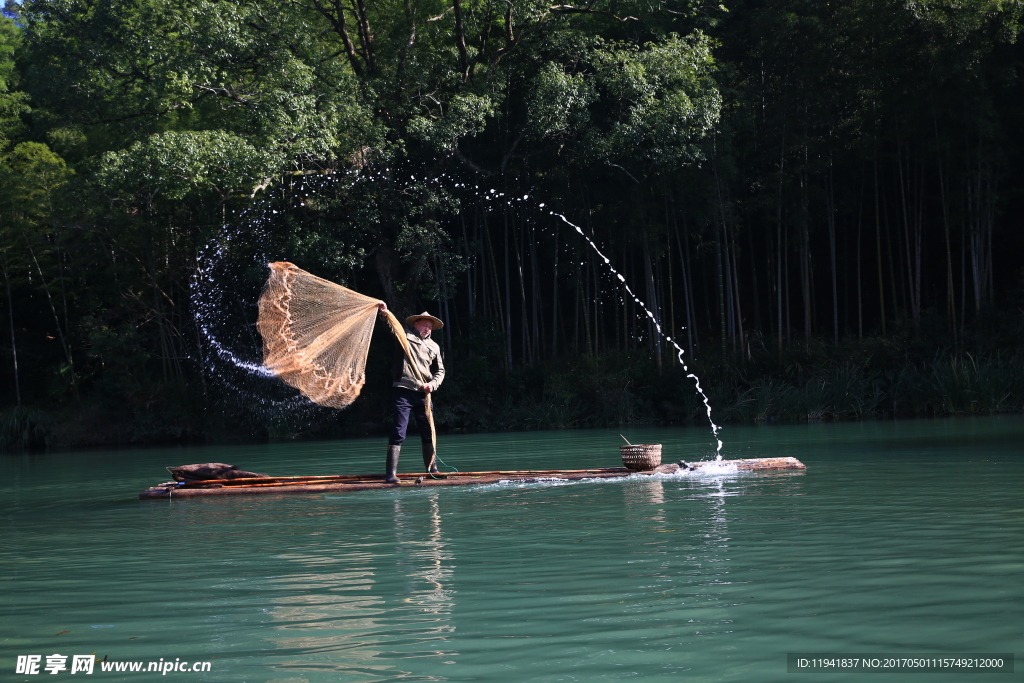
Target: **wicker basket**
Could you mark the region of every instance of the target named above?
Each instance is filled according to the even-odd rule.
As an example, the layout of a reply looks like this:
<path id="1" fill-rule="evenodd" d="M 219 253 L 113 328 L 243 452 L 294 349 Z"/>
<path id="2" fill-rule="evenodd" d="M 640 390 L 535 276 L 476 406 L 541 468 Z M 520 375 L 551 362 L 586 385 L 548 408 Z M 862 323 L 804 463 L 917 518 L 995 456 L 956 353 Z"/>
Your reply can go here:
<path id="1" fill-rule="evenodd" d="M 639 471 L 652 470 L 661 464 L 662 444 L 637 444 L 620 446 L 620 451 L 622 459 L 623 465 L 630 470 Z"/>

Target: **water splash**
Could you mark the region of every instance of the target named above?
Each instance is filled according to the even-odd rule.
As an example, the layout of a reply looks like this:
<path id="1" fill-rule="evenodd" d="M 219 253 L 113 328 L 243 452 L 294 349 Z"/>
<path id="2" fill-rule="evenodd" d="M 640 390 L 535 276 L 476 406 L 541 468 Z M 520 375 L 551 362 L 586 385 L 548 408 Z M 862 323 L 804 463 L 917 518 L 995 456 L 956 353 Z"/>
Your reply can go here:
<path id="1" fill-rule="evenodd" d="M 719 437 L 720 426 L 714 423 L 709 399 L 701 386 L 699 377 L 689 369 L 684 356 L 684 350 L 669 336 L 664 331 L 654 314 L 632 289 L 627 282 L 625 277 L 612 266 L 611 261 L 585 233 L 581 227 L 573 223 L 560 213 L 547 209 L 548 214 L 559 219 L 572 228 L 585 240 L 621 284 L 633 301 L 642 308 L 656 329 L 658 334 L 676 349 L 678 360 L 688 378 L 694 380 L 695 387 L 704 404 L 713 435 L 717 443 L 716 452 L 718 461 L 722 459 L 721 454 L 723 443 Z M 497 199 L 505 199 L 510 205 L 514 202 L 523 202 L 529 200 L 529 195 L 510 197 L 493 189 L 481 192 L 479 186 L 474 185 L 472 189 L 476 191 L 478 196 L 486 200 Z M 469 188 L 469 184 L 455 183 L 455 187 Z M 537 208 L 546 209 L 545 203 L 538 203 Z"/>
<path id="2" fill-rule="evenodd" d="M 708 397 L 702 389 L 699 378 L 696 374 L 690 371 L 684 357 L 684 350 L 669 336 L 665 334 L 657 318 L 641 299 L 635 294 L 626 281 L 625 277 L 612 266 L 610 259 L 603 254 L 598 247 L 584 232 L 581 227 L 571 222 L 564 215 L 550 210 L 549 215 L 555 216 L 574 229 L 579 235 L 583 237 L 603 261 L 608 268 L 618 279 L 629 295 L 633 298 L 634 302 L 641 306 L 659 334 L 677 350 L 677 358 L 689 378 L 694 380 L 696 389 L 702 398 L 713 434 L 717 442 L 717 459 L 721 460 L 721 450 L 724 445 L 718 435 L 720 428 L 712 419 L 712 410 Z M 544 204 L 539 205 L 543 208 Z"/>
<path id="3" fill-rule="evenodd" d="M 741 471 L 731 461 L 709 461 L 694 470 L 681 469 L 670 473 L 635 473 L 622 477 L 596 477 L 570 480 L 553 477 L 539 477 L 526 481 L 511 479 L 503 479 L 496 482 L 478 485 L 482 489 L 514 490 L 527 489 L 537 489 L 596 484 L 609 486 L 624 485 L 647 482 L 693 480 L 701 481 L 708 480 L 716 486 L 716 492 L 701 497 L 717 497 L 735 495 L 723 489 L 721 479 L 748 475 L 752 473 Z"/>
<path id="4" fill-rule="evenodd" d="M 225 250 L 221 244 L 211 243 L 204 248 L 204 252 L 212 250 L 215 254 L 201 253 L 192 285 L 191 301 L 199 332 L 207 347 L 221 360 L 229 363 L 238 368 L 261 377 L 275 377 L 274 373 L 260 363 L 239 357 L 237 353 L 223 344 L 214 329 L 218 311 L 217 307 L 222 298 L 220 284 L 215 274 L 215 264 L 222 262 Z"/>
<path id="5" fill-rule="evenodd" d="M 255 333 L 255 311 L 260 285 L 254 269 L 259 269 L 259 279 L 264 276 L 261 267 L 271 260 L 263 247 L 269 243 L 266 222 L 273 211 L 261 206 L 241 214 L 236 223 L 222 225 L 217 234 L 198 250 L 195 270 L 190 283 L 190 301 L 199 343 L 200 360 L 207 378 L 228 389 L 232 395 L 244 403 L 246 411 L 272 418 L 282 418 L 284 413 L 298 415 L 311 410 L 311 404 L 295 392 L 288 391 L 262 363 L 262 345 Z"/>

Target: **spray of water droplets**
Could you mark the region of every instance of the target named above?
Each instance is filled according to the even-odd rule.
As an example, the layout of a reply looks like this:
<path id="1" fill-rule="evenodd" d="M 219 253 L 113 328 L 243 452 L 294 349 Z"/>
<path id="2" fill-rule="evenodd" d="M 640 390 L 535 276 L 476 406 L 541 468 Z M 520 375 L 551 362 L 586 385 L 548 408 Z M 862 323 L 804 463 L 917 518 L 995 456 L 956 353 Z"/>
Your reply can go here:
<path id="1" fill-rule="evenodd" d="M 717 442 L 717 459 L 722 459 L 720 454 L 723 444 L 718 435 L 720 428 L 712 419 L 712 410 L 707 396 L 701 387 L 699 377 L 688 369 L 684 356 L 684 350 L 669 336 L 665 334 L 657 318 L 641 299 L 636 295 L 627 283 L 625 277 L 612 266 L 609 258 L 604 255 L 597 246 L 583 231 L 579 226 L 572 223 L 564 215 L 549 210 L 550 215 L 558 218 L 575 230 L 579 235 L 583 237 L 603 261 L 612 274 L 616 276 L 629 295 L 644 311 L 662 337 L 677 350 L 677 358 L 689 378 L 694 380 L 696 389 L 702 398 L 713 434 Z"/>
<path id="2" fill-rule="evenodd" d="M 224 342 L 224 306 L 238 305 L 238 297 L 229 297 L 224 283 L 237 280 L 237 274 L 228 273 L 225 266 L 233 261 L 228 255 L 238 243 L 259 244 L 267 237 L 265 226 L 274 220 L 277 211 L 264 206 L 254 208 L 237 227 L 227 226 L 200 251 L 198 267 L 192 286 L 192 304 L 200 334 L 207 347 L 204 360 L 208 368 L 229 385 L 239 387 L 225 375 L 224 365 L 251 376 L 271 379 L 274 375 L 258 360 L 245 358 L 237 349 L 242 347 L 253 356 L 262 347 L 252 335 L 252 324 L 246 329 L 251 339 L 239 340 L 240 333 L 230 334 L 231 342 Z M 713 422 L 711 405 L 697 375 L 688 369 L 683 350 L 663 329 L 656 316 L 631 288 L 625 278 L 580 227 L 561 214 L 546 208 L 544 202 L 533 205 L 568 225 L 585 240 L 619 282 L 634 302 L 642 308 L 659 335 L 677 351 L 677 358 L 688 378 L 694 381 L 695 387 L 704 404 L 713 435 L 717 443 L 717 459 L 721 460 L 722 441 L 719 437 L 720 427 Z M 508 204 L 528 202 L 529 195 L 511 197 L 499 191 L 457 181 L 444 173 L 432 178 L 410 174 L 407 184 L 434 185 L 467 190 L 486 201 L 503 201 Z M 337 174 L 329 182 L 371 182 L 384 178 L 393 183 L 398 180 L 389 167 L 376 172 L 357 170 Z M 303 397 L 294 395 L 278 399 L 260 396 L 259 403 L 265 406 L 296 409 L 311 406 Z M 303 183 L 298 188 L 295 201 L 301 205 L 317 189 Z M 254 262 L 265 264 L 277 259 L 259 252 Z M 255 306 L 254 298 L 245 304 Z"/>
<path id="3" fill-rule="evenodd" d="M 590 246 L 610 271 L 619 281 L 627 293 L 643 310 L 654 326 L 660 336 L 673 346 L 677 352 L 677 358 L 688 378 L 694 381 L 696 390 L 701 397 L 704 404 L 713 435 L 717 443 L 716 451 L 718 460 L 722 460 L 721 453 L 723 443 L 719 436 L 720 426 L 713 421 L 712 410 L 708 397 L 701 387 L 699 376 L 690 371 L 684 357 L 684 350 L 669 336 L 665 333 L 657 318 L 647 305 L 637 296 L 627 282 L 624 276 L 613 267 L 609 258 L 604 255 L 596 244 L 585 233 L 581 227 L 568 220 L 563 214 L 547 209 L 547 213 L 551 216 L 557 218 L 575 230 Z M 518 197 L 510 197 L 493 189 L 481 193 L 479 186 L 473 186 L 473 190 L 486 199 L 503 199 L 508 202 L 525 201 L 529 199 L 529 195 Z M 456 183 L 454 187 L 463 187 L 469 189 L 469 185 Z M 536 208 L 545 209 L 545 203 L 539 203 Z"/>
<path id="4" fill-rule="evenodd" d="M 243 213 L 235 224 L 223 225 L 218 233 L 198 251 L 196 269 L 190 284 L 190 302 L 199 339 L 201 358 L 206 378 L 230 390 L 229 395 L 242 403 L 246 413 L 259 414 L 274 420 L 288 416 L 311 417 L 317 408 L 298 393 L 276 380 L 276 375 L 262 364 L 262 343 L 255 328 L 256 306 L 262 284 L 266 277 L 266 264 L 273 260 L 263 247 L 269 243 L 266 225 L 276 211 L 262 206 Z"/>
<path id="5" fill-rule="evenodd" d="M 216 239 L 204 246 L 199 255 L 197 268 L 192 282 L 191 293 L 191 302 L 200 334 L 207 347 L 207 351 L 220 360 L 228 363 L 240 369 L 261 377 L 274 377 L 273 373 L 258 362 L 240 357 L 237 351 L 227 347 L 221 340 L 221 336 L 215 328 L 222 315 L 228 296 L 223 269 L 232 239 L 238 236 L 227 230 L 225 225 L 225 231 Z"/>

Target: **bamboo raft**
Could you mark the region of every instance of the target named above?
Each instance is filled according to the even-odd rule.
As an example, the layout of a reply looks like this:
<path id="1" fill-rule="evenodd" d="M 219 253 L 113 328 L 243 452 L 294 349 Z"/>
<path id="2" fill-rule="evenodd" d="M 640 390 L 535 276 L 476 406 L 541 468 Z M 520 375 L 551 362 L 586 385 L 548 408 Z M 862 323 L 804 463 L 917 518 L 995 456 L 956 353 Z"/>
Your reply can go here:
<path id="1" fill-rule="evenodd" d="M 388 484 L 383 481 L 383 475 L 341 475 L 264 477 L 165 482 L 141 492 L 138 497 L 143 500 L 166 499 L 201 496 L 343 492 L 410 487 L 428 487 L 487 484 L 509 481 L 525 483 L 555 480 L 573 481 L 588 479 L 611 479 L 637 475 L 675 474 L 684 471 L 698 471 L 708 467 L 734 466 L 739 471 L 752 472 L 807 469 L 803 463 L 792 457 L 779 458 L 762 458 L 663 464 L 651 470 L 635 471 L 622 466 L 571 470 L 522 470 L 443 473 L 432 476 L 427 473 L 399 473 L 400 484 Z"/>

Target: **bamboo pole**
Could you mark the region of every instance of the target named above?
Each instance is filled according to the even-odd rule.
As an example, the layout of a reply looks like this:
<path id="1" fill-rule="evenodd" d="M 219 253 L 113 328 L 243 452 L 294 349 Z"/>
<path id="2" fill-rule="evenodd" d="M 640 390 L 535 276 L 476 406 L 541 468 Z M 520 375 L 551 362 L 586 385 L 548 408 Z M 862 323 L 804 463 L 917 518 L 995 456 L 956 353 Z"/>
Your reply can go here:
<path id="1" fill-rule="evenodd" d="M 293 476 L 200 480 L 184 482 L 183 488 L 189 488 L 200 485 L 219 484 L 238 487 L 252 486 L 324 484 L 374 482 L 381 479 L 381 475 L 310 475 L 306 476 Z M 520 470 L 502 470 L 444 473 L 448 478 L 504 475 L 521 476 L 594 473 L 599 474 L 625 471 L 624 466 L 580 469 Z M 399 473 L 399 477 L 410 478 L 429 475 L 427 472 L 414 472 L 410 473 Z"/>
<path id="2" fill-rule="evenodd" d="M 324 480 L 341 481 L 367 479 L 372 475 L 308 475 L 303 476 L 261 477 L 252 477 L 225 479 L 189 480 L 180 483 L 187 486 L 191 484 L 205 484 L 216 483 L 231 484 L 264 483 L 280 481 L 285 482 L 303 483 L 307 481 L 316 480 Z"/>

